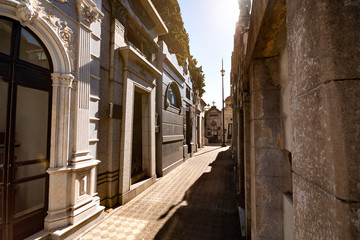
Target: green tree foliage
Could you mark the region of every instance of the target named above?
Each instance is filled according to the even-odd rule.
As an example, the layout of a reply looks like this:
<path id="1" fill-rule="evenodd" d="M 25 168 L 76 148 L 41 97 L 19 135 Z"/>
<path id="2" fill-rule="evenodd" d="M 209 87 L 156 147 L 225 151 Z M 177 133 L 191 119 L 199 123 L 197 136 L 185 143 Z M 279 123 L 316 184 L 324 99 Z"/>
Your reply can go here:
<path id="1" fill-rule="evenodd" d="M 181 12 L 180 7 L 177 0 L 153 0 L 153 3 L 160 15 L 169 31 L 169 34 L 164 36 L 160 36 L 160 40 L 165 41 L 169 49 L 170 53 L 175 53 L 177 57 L 178 61 L 180 65 L 185 66 L 186 59 L 189 55 L 189 37 L 184 27 L 184 24 L 181 16 Z"/>
<path id="2" fill-rule="evenodd" d="M 204 89 L 205 85 L 205 76 L 202 69 L 202 66 L 197 67 L 197 60 L 191 55 L 190 54 L 189 63 L 189 70 L 191 78 L 193 85 L 193 90 L 196 91 L 198 90 L 199 92 L 199 96 L 201 97 L 205 91 Z"/>
<path id="3" fill-rule="evenodd" d="M 177 0 L 153 0 L 153 3 L 160 15 L 168 29 L 170 33 L 164 36 L 160 36 L 160 40 L 164 40 L 167 45 L 170 53 L 175 53 L 179 64 L 182 66 L 186 67 L 186 59 L 190 60 L 189 61 L 189 71 L 193 85 L 193 91 L 199 90 L 200 97 L 205 92 L 204 88 L 205 84 L 205 76 L 202 70 L 202 66 L 199 67 L 197 66 L 198 62 L 194 57 L 190 55 L 189 41 L 189 37 L 187 33 L 182 19 L 180 7 Z"/>

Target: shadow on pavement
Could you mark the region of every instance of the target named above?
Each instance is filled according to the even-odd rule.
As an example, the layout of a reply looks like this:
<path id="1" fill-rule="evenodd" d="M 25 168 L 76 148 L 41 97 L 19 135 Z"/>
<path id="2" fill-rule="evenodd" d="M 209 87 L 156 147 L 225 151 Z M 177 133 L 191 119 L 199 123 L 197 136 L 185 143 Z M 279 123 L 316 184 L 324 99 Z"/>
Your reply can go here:
<path id="1" fill-rule="evenodd" d="M 168 239 L 175 240 L 189 240 L 234 239 L 241 239 L 239 219 L 236 203 L 236 189 L 234 181 L 234 177 L 233 162 L 231 158 L 231 151 L 227 150 L 219 153 L 216 159 L 210 165 L 211 171 L 204 173 L 186 192 L 182 201 L 175 205 L 170 207 L 168 211 L 159 218 L 159 220 L 167 216 L 172 209 L 180 205 L 176 211 L 156 235 L 154 239 L 159 240 L 164 240 Z"/>

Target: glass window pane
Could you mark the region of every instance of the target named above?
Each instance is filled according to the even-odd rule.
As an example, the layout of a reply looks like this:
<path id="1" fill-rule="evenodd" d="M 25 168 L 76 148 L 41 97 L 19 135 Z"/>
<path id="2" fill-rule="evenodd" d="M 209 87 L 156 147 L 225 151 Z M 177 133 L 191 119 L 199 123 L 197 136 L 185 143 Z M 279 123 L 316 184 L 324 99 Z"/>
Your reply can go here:
<path id="1" fill-rule="evenodd" d="M 42 208 L 44 207 L 45 185 L 45 178 L 40 178 L 42 179 L 38 179 L 26 182 L 15 184 L 14 189 L 15 187 L 15 202 L 14 200 L 15 206 L 15 217 L 19 217 L 26 214 Z"/>
<path id="2" fill-rule="evenodd" d="M 12 28 L 12 22 L 8 21 L 4 19 L 0 19 L 0 52 L 6 54 L 10 55 L 11 47 Z"/>
<path id="3" fill-rule="evenodd" d="M 23 178 L 30 177 L 43 174 L 46 172 L 46 162 L 42 162 L 40 163 L 30 164 L 26 165 L 18 166 L 16 168 L 15 176 L 16 180 Z"/>
<path id="4" fill-rule="evenodd" d="M 48 92 L 35 89 L 18 86 L 17 95 L 16 120 L 15 141 L 15 161 L 18 162 L 39 159 L 45 159 L 47 155 L 47 146 L 48 112 Z"/>
<path id="5" fill-rule="evenodd" d="M 2 210 L 3 202 L 3 198 L 4 196 L 3 191 L 4 193 L 3 188 L 3 186 L 0 186 L 0 225 L 3 221 Z M 2 236 L 1 234 L 0 232 L 0 236 Z"/>
<path id="6" fill-rule="evenodd" d="M 175 105 L 175 98 L 172 87 L 170 86 L 168 90 L 168 99 L 170 103 L 170 104 Z"/>
<path id="7" fill-rule="evenodd" d="M 171 84 L 168 89 L 168 94 L 167 96 L 170 103 L 172 105 L 176 107 L 180 108 L 179 99 L 178 99 L 179 97 L 175 88 L 174 84 Z"/>
<path id="8" fill-rule="evenodd" d="M 0 183 L 2 183 L 3 182 L 4 170 L 3 166 L 5 158 L 5 137 L 6 123 L 7 105 L 8 87 L 8 83 L 2 80 L 4 79 L 0 77 Z"/>
<path id="9" fill-rule="evenodd" d="M 22 28 L 21 32 L 20 53 L 19 58 L 23 60 L 34 64 L 45 68 L 49 69 L 49 65 L 47 57 L 45 52 L 41 45 L 31 34 L 31 33 Z"/>

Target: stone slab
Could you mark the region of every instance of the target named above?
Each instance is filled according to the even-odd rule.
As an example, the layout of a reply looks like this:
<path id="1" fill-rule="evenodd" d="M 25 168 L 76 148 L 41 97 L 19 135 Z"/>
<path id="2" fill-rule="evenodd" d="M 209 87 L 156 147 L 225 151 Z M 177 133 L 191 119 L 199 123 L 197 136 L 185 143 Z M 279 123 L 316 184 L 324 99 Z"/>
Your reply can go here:
<path id="1" fill-rule="evenodd" d="M 291 82 L 291 91 L 294 96 L 301 95 L 325 82 L 337 79 L 355 79 L 360 77 L 360 50 L 359 46 L 360 36 L 359 25 L 360 27 L 360 5 L 358 1 L 338 1 L 326 0 L 322 1 L 302 0 L 287 1 L 287 23 L 289 59 L 289 70 Z"/>
<path id="2" fill-rule="evenodd" d="M 350 80 L 348 81 L 341 81 L 331 82 L 299 98 L 292 104 L 293 120 L 293 170 L 297 173 L 307 178 L 325 190 L 337 197 L 345 200 L 356 201 L 360 201 L 360 166 L 358 163 L 360 152 L 359 144 L 360 138 L 360 81 L 356 80 Z"/>
<path id="3" fill-rule="evenodd" d="M 294 191 L 293 195 L 294 199 L 294 217 L 295 239 L 357 239 L 360 235 L 360 214 L 360 202 L 348 202 L 340 200 L 306 179 L 293 173 Z"/>

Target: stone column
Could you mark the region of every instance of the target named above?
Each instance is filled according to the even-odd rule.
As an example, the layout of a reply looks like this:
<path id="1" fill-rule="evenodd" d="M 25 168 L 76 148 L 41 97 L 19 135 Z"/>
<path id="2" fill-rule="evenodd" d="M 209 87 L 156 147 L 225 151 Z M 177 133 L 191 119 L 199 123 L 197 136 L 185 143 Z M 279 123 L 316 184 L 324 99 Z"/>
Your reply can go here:
<path id="1" fill-rule="evenodd" d="M 283 193 L 291 191 L 290 168 L 288 160 L 283 152 L 280 148 L 281 132 L 280 103 L 280 89 L 276 82 L 279 82 L 278 63 L 278 57 L 253 60 L 250 72 L 250 125 L 251 147 L 251 204 L 253 231 L 252 236 L 256 239 L 266 239 L 271 237 L 273 239 L 283 239 L 283 230 L 282 226 L 283 218 Z"/>
<path id="2" fill-rule="evenodd" d="M 358 239 L 360 235 L 360 166 L 359 162 L 360 150 L 360 52 L 360 1 L 338 1 L 324 0 L 315 2 L 308 0 L 287 1 L 288 44 L 289 72 L 293 135 L 293 184 L 295 239 Z"/>
<path id="3" fill-rule="evenodd" d="M 241 95 L 243 99 L 243 113 L 242 115 L 243 119 L 238 120 L 243 123 L 238 127 L 243 129 L 242 134 L 240 137 L 239 142 L 243 142 L 244 146 L 243 151 L 244 156 L 242 158 L 244 162 L 244 169 L 245 175 L 244 173 L 245 189 L 245 210 L 246 232 L 246 236 L 248 240 L 251 235 L 251 174 L 251 158 L 250 154 L 251 150 L 250 137 L 250 106 L 248 93 L 243 92 L 244 96 Z"/>
<path id="4" fill-rule="evenodd" d="M 120 202 L 124 204 L 123 194 L 129 192 L 131 183 L 131 171 L 132 151 L 133 125 L 134 103 L 134 86 L 132 80 L 127 77 L 129 73 L 127 68 L 129 63 L 128 52 L 122 53 L 124 61 L 123 81 L 122 102 L 123 103 L 122 112 L 121 132 L 120 145 L 120 159 L 119 182 L 119 193 L 121 197 Z"/>
<path id="5" fill-rule="evenodd" d="M 68 199 L 63 193 L 68 191 L 68 175 L 69 169 L 67 168 L 69 156 L 69 137 L 70 115 L 70 106 L 71 90 L 74 78 L 71 74 L 52 73 L 53 90 L 52 105 L 51 140 L 50 167 L 47 171 L 49 175 L 49 194 L 48 213 L 45 219 L 45 229 L 49 230 L 68 225 L 68 220 L 66 219 L 69 215 L 68 208 Z"/>

